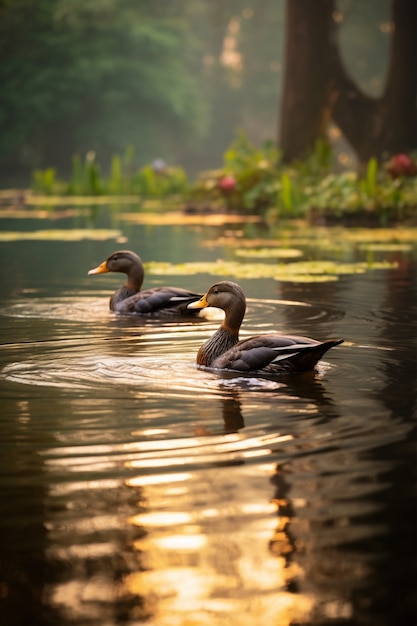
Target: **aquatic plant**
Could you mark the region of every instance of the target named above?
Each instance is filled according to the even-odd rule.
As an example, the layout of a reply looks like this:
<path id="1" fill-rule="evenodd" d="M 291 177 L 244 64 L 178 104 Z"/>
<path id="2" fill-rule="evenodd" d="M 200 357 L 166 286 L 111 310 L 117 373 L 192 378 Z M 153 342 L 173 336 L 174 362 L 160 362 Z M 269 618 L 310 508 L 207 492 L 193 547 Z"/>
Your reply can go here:
<path id="1" fill-rule="evenodd" d="M 416 164 L 410 156 L 406 154 L 398 154 L 391 157 L 386 166 L 386 168 L 389 173 L 393 178 L 413 176 L 417 174 L 417 168 Z"/>
<path id="2" fill-rule="evenodd" d="M 145 165 L 134 172 L 132 164 L 134 151 L 133 146 L 128 146 L 123 156 L 116 154 L 112 156 L 108 177 L 102 175 L 100 166 L 93 151 L 89 151 L 83 160 L 78 154 L 73 155 L 71 177 L 67 183 L 59 180 L 55 169 L 35 170 L 32 176 L 32 188 L 35 193 L 49 195 L 92 196 L 106 195 L 111 196 L 136 195 L 146 198 L 161 198 L 177 194 L 186 195 L 190 186 L 184 168 L 168 166 L 161 160 Z"/>
<path id="3" fill-rule="evenodd" d="M 50 195 L 55 192 L 56 180 L 56 172 L 55 168 L 50 167 L 43 170 L 37 169 L 33 171 L 32 178 L 32 186 L 34 191 L 37 192 L 42 193 L 46 195 Z"/>
<path id="4" fill-rule="evenodd" d="M 60 181 L 53 167 L 33 172 L 33 191 L 47 195 L 138 196 L 142 203 L 150 200 L 181 199 L 189 212 L 219 210 L 262 217 L 273 223 L 286 219 L 300 218 L 315 222 L 359 221 L 382 225 L 408 218 L 416 218 L 417 206 L 417 166 L 413 155 L 398 154 L 382 165 L 372 157 L 362 173 L 355 171 L 334 172 L 332 166 L 334 159 L 330 145 L 324 141 L 317 142 L 314 151 L 305 160 L 287 164 L 282 162 L 280 153 L 269 140 L 260 147 L 254 146 L 242 131 L 225 152 L 223 168 L 201 173 L 196 182 L 190 183 L 183 167 L 172 167 L 159 158 L 135 170 L 133 166 L 134 147 L 129 146 L 123 156 L 113 155 L 107 177 L 103 175 L 93 152 L 89 152 L 83 161 L 77 154 L 72 158 L 72 176 L 68 184 Z"/>
<path id="5" fill-rule="evenodd" d="M 411 156 L 399 155 L 391 162 L 391 168 L 381 166 L 375 158 L 370 159 L 363 174 L 352 170 L 339 173 L 333 171 L 334 156 L 330 144 L 325 141 L 317 142 L 314 151 L 305 160 L 286 164 L 282 163 L 279 152 L 268 141 L 259 148 L 252 144 L 242 132 L 225 152 L 223 169 L 203 173 L 193 187 L 192 196 L 208 201 L 215 207 L 225 207 L 230 210 L 253 213 L 267 217 L 270 222 L 291 218 L 305 218 L 311 220 L 336 220 L 360 217 L 383 224 L 415 213 L 417 205 L 417 177 L 412 175 L 415 165 Z M 397 167 L 394 173 L 392 162 Z"/>
<path id="6" fill-rule="evenodd" d="M 261 213 L 271 205 L 275 205 L 280 186 L 276 176 L 278 163 L 280 159 L 279 153 L 271 141 L 264 142 L 260 148 L 251 143 L 243 132 L 239 132 L 236 138 L 225 152 L 223 159 L 224 165 L 221 170 L 202 172 L 197 181 L 193 184 L 190 194 L 192 199 L 202 199 L 207 198 L 215 206 L 224 206 L 230 210 Z"/>

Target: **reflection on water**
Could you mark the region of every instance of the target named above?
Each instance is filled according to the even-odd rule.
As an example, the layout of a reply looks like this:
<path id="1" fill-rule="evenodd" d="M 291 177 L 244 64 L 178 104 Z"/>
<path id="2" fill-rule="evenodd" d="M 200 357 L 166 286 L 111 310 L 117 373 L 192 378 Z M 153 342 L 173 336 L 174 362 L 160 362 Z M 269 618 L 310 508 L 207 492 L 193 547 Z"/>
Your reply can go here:
<path id="1" fill-rule="evenodd" d="M 271 282 L 250 299 L 242 335 L 278 328 L 319 338 L 345 336 L 346 344 L 327 355 L 315 374 L 267 379 L 201 371 L 194 366 L 197 349 L 219 324 L 218 318 L 194 323 L 157 323 L 113 316 L 107 311 L 107 296 L 85 292 L 53 298 L 35 296 L 4 301 L 0 311 L 2 322 L 0 455 L 2 500 L 0 563 L 0 591 L 3 624 L 82 625 L 148 624 L 152 626 L 287 624 L 410 625 L 414 623 L 415 449 L 416 365 L 415 361 L 416 275 L 401 268 L 398 273 L 351 277 L 326 285 L 281 284 L 275 300 Z"/>

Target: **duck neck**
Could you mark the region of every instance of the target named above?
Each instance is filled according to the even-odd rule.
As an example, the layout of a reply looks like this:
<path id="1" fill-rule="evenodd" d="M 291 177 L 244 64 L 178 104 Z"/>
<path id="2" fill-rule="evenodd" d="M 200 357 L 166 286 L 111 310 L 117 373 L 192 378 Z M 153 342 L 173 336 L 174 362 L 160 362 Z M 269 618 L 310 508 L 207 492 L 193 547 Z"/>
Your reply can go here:
<path id="1" fill-rule="evenodd" d="M 214 360 L 222 355 L 239 342 L 239 331 L 245 312 L 245 302 L 242 303 L 235 303 L 233 307 L 229 308 L 225 313 L 225 317 L 220 327 L 216 332 L 199 350 L 197 357 L 197 364 L 210 367 Z"/>
<path id="2" fill-rule="evenodd" d="M 137 264 L 131 266 L 127 274 L 127 281 L 125 287 L 135 292 L 139 292 L 142 286 L 144 278 L 144 269 L 142 264 L 137 263 Z"/>
<path id="3" fill-rule="evenodd" d="M 222 329 L 231 335 L 236 337 L 236 342 L 238 341 L 239 333 L 240 328 L 245 314 L 246 307 L 246 303 L 243 301 L 235 301 L 225 312 L 225 316 L 223 321 L 221 325 L 221 329 Z"/>

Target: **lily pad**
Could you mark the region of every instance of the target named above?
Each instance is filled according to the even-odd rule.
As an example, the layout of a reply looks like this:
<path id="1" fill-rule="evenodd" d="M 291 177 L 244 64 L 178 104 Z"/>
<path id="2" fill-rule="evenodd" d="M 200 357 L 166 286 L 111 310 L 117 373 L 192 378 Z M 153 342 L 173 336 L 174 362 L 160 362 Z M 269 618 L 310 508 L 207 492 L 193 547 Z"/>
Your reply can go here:
<path id="1" fill-rule="evenodd" d="M 221 226 L 225 224 L 244 223 L 257 223 L 262 221 L 261 217 L 253 215 L 223 214 L 219 213 L 195 214 L 187 214 L 182 212 L 171 211 L 163 213 L 144 213 L 139 212 L 133 213 L 122 213 L 120 217 L 125 221 L 137 224 L 162 225 L 198 225 Z"/>
<path id="2" fill-rule="evenodd" d="M 140 197 L 136 195 L 128 196 L 47 196 L 30 195 L 25 198 L 25 204 L 30 205 L 39 206 L 52 205 L 50 206 L 73 205 L 77 206 L 88 205 L 101 205 L 124 204 L 138 204 L 140 201 Z"/>
<path id="3" fill-rule="evenodd" d="M 355 229 L 336 227 L 324 227 L 316 226 L 312 228 L 305 225 L 290 229 L 285 227 L 277 227 L 276 238 L 245 238 L 224 235 L 216 239 L 206 239 L 203 245 L 209 248 L 216 246 L 226 246 L 234 250 L 240 256 L 245 256 L 249 258 L 250 254 L 243 252 L 245 248 L 256 248 L 251 254 L 252 258 L 265 256 L 280 258 L 272 252 L 263 254 L 257 250 L 270 249 L 313 249 L 329 252 L 347 251 L 373 244 L 386 245 L 383 250 L 390 251 L 407 251 L 411 248 L 390 247 L 405 244 L 415 245 L 417 241 L 417 228 L 411 227 L 382 228 L 372 229 Z"/>
<path id="4" fill-rule="evenodd" d="M 299 257 L 303 255 L 303 251 L 293 248 L 270 248 L 248 249 L 244 249 L 240 248 L 234 251 L 237 256 L 252 258 L 287 258 L 285 259 L 295 258 Z"/>
<path id="5" fill-rule="evenodd" d="M 414 248 L 411 244 L 405 243 L 392 243 L 386 242 L 388 243 L 372 243 L 360 244 L 359 247 L 362 250 L 372 251 L 391 252 L 399 251 L 404 252 L 410 251 Z"/>
<path id="6" fill-rule="evenodd" d="M 52 230 L 24 231 L 0 231 L 0 241 L 5 242 L 25 240 L 78 241 L 85 239 L 100 240 L 115 239 L 122 242 L 122 232 L 118 230 L 104 229 L 82 229 L 60 230 L 50 229 Z"/>
<path id="7" fill-rule="evenodd" d="M 221 260 L 214 262 L 202 262 L 175 264 L 165 263 L 146 263 L 147 273 L 162 275 L 192 275 L 200 273 L 206 273 L 219 276 L 249 279 L 270 278 L 281 281 L 300 282 L 317 282 L 336 281 L 340 275 L 362 273 L 372 270 L 396 268 L 396 264 L 383 261 L 368 263 L 364 262 L 352 263 L 339 263 L 331 261 L 315 261 L 297 262 L 285 264 L 249 263 L 232 262 Z"/>

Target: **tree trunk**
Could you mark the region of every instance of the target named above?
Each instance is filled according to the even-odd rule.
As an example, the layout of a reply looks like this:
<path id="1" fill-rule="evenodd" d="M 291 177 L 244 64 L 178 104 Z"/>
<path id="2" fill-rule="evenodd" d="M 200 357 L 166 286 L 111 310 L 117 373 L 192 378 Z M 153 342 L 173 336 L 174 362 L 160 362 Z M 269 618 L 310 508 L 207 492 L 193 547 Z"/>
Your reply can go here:
<path id="1" fill-rule="evenodd" d="M 389 68 L 384 92 L 380 98 L 370 98 L 363 94 L 345 71 L 338 53 L 333 73 L 335 81 L 335 103 L 332 116 L 356 152 L 360 162 L 365 162 L 372 157 L 381 158 L 385 153 L 408 152 L 417 147 L 417 111 L 416 107 L 417 87 L 416 61 L 417 57 L 417 5 L 415 0 L 393 0 L 392 18 L 395 28 L 392 40 Z"/>
<path id="2" fill-rule="evenodd" d="M 316 139 L 324 134 L 330 111 L 326 105 L 329 101 L 330 93 L 329 86 L 331 47 L 329 34 L 332 28 L 333 0 L 320 0 L 319 10 L 316 2 L 309 0 L 287 0 L 286 11 L 285 73 L 284 77 L 279 136 L 279 143 L 285 162 L 304 157 L 313 150 Z"/>
<path id="3" fill-rule="evenodd" d="M 340 128 L 356 153 L 359 161 L 363 163 L 374 157 L 380 158 L 391 153 L 408 152 L 417 148 L 417 73 L 415 67 L 417 56 L 417 0 L 392 0 L 392 18 L 395 28 L 392 40 L 390 61 L 384 93 L 378 98 L 372 98 L 362 92 L 346 71 L 336 41 L 336 26 L 333 20 L 334 0 L 322 0 L 318 11 L 316 3 L 306 0 L 287 0 L 286 74 L 284 80 L 284 93 L 281 117 L 279 145 L 286 161 L 304 157 L 313 150 L 315 141 L 325 135 L 327 124 L 331 117 Z"/>

